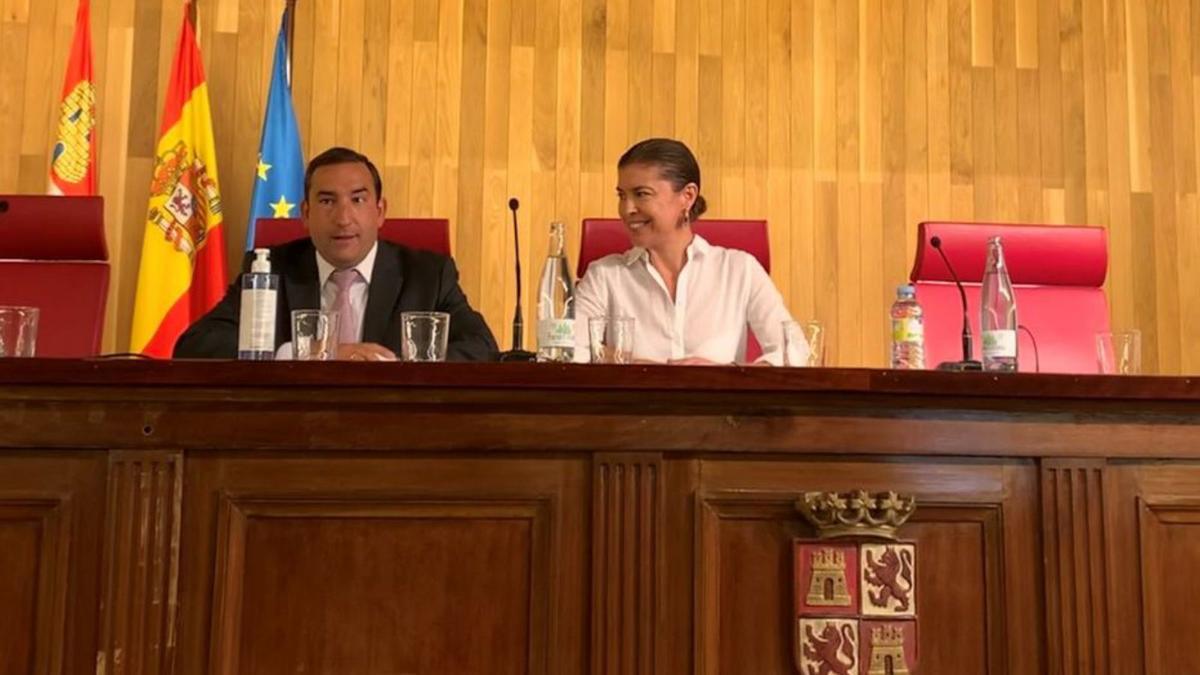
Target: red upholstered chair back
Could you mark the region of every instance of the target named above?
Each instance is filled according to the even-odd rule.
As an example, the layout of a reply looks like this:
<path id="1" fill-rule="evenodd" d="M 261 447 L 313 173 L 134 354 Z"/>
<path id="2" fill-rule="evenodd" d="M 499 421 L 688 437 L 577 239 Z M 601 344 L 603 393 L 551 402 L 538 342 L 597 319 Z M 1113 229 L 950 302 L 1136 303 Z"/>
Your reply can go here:
<path id="1" fill-rule="evenodd" d="M 716 220 L 702 219 L 692 223 L 692 229 L 710 243 L 727 248 L 742 250 L 752 254 L 766 271 L 770 273 L 770 250 L 766 220 Z M 627 229 L 619 219 L 588 218 L 583 221 L 577 275 L 582 278 L 591 262 L 607 255 L 628 250 L 631 244 Z M 752 362 L 761 355 L 761 348 L 752 332 L 747 330 L 746 362 Z"/>
<path id="2" fill-rule="evenodd" d="M 450 255 L 449 221 L 445 219 L 427 218 L 387 218 L 381 228 L 379 235 L 382 240 L 416 249 L 426 250 L 448 256 Z M 297 218 L 263 218 L 256 221 L 254 246 L 258 248 L 275 246 L 307 237 L 307 233 L 301 220 Z"/>
<path id="3" fill-rule="evenodd" d="M 930 241 L 933 236 L 940 237 L 943 249 L 966 288 L 975 359 L 981 359 L 979 324 L 980 284 L 986 263 L 987 239 L 1000 235 L 1017 300 L 1018 324 L 1026 327 L 1036 340 L 1041 372 L 1096 373 L 1095 333 L 1110 330 L 1109 306 L 1102 287 L 1107 273 L 1107 232 L 1101 227 L 929 222 L 919 224 L 917 256 L 910 276 L 925 314 L 926 362 L 929 367 L 962 358 L 961 335 L 961 302 L 949 272 Z M 1035 372 L 1035 353 L 1029 334 L 1019 331 L 1019 369 L 1023 372 Z"/>
<path id="4" fill-rule="evenodd" d="M 65 197 L 34 195 L 0 195 L 0 304 L 34 306 L 40 309 L 36 356 L 88 358 L 100 352 L 110 274 L 104 228 L 102 197 Z"/>

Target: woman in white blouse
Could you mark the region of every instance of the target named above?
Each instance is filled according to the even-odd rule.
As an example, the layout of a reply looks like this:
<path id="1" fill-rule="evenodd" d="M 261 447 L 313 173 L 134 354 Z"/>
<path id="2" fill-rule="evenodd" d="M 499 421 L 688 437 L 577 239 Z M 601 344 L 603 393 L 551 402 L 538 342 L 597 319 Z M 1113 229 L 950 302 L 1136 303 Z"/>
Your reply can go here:
<path id="1" fill-rule="evenodd" d="M 706 201 L 700 194 L 700 169 L 692 152 L 678 140 L 655 138 L 636 143 L 619 159 L 617 192 L 620 216 L 629 231 L 633 248 L 621 254 L 610 255 L 592 262 L 576 289 L 577 358 L 588 359 L 587 322 L 591 316 L 635 317 L 634 359 L 685 365 L 741 363 L 745 361 L 747 325 L 752 329 L 764 352 L 757 362 L 781 365 L 783 352 L 782 323 L 791 319 L 780 294 L 759 262 L 747 252 L 712 245 L 692 231 L 691 223 L 706 211 Z"/>

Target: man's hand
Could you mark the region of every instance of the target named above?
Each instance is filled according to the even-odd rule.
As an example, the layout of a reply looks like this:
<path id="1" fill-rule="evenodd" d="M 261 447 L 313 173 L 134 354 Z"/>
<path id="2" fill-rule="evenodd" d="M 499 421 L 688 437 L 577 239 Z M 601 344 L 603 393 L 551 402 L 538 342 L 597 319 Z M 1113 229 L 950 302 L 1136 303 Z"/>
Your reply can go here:
<path id="1" fill-rule="evenodd" d="M 337 360 L 378 361 L 396 361 L 396 355 L 390 350 L 378 344 L 372 343 L 351 343 L 339 345 L 337 355 Z"/>

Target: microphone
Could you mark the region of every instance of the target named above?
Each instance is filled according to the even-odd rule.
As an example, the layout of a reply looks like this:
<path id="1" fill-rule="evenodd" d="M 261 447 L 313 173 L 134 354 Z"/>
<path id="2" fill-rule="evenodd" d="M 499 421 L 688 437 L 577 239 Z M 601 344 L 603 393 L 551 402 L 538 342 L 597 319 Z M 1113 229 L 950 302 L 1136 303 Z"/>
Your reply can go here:
<path id="1" fill-rule="evenodd" d="M 522 296 L 521 283 L 522 277 L 521 272 L 517 213 L 520 205 L 518 199 L 514 197 L 508 201 L 508 207 L 512 215 L 514 242 L 515 260 L 516 298 L 513 325 L 512 350 L 500 353 L 499 360 L 503 362 L 533 362 L 536 358 L 536 354 L 523 349 L 523 333 L 524 327 L 521 303 Z"/>
<path id="2" fill-rule="evenodd" d="M 930 240 L 931 246 L 938 252 L 951 275 L 960 295 L 963 316 L 962 343 L 963 353 L 961 361 L 940 363 L 936 368 L 940 370 L 961 371 L 982 371 L 982 363 L 972 359 L 972 336 L 968 312 L 968 306 L 964 287 L 943 250 L 940 237 L 934 235 Z"/>

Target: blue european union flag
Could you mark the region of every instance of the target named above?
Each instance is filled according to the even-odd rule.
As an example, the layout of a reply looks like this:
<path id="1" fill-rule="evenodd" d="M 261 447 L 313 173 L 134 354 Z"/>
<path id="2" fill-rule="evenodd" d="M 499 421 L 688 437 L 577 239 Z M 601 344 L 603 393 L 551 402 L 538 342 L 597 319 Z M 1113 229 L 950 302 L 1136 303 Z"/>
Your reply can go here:
<path id="1" fill-rule="evenodd" d="M 287 73 L 287 40 L 286 36 L 287 14 L 285 10 L 275 48 L 272 76 L 265 116 L 252 197 L 246 243 L 246 250 L 253 249 L 256 219 L 266 217 L 299 217 L 299 205 L 303 197 L 303 179 L 305 167 Z"/>

